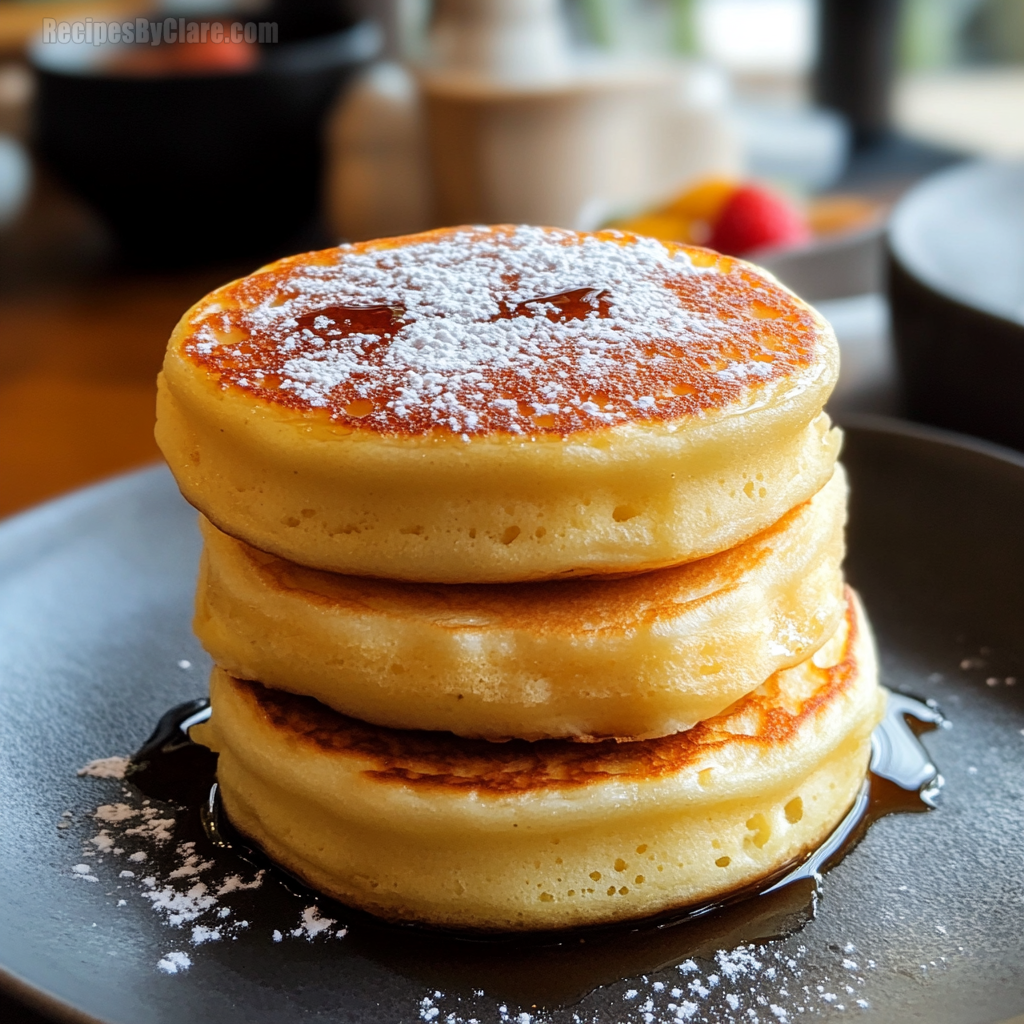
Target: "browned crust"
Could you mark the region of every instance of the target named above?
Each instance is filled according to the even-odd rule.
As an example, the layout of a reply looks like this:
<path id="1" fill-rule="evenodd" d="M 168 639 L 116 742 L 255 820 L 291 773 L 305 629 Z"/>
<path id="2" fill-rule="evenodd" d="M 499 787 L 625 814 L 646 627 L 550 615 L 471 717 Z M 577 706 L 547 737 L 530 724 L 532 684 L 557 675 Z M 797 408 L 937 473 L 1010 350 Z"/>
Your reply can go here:
<path id="1" fill-rule="evenodd" d="M 706 274 L 680 274 L 666 281 L 687 308 L 735 325 L 732 329 L 688 336 L 684 346 L 673 338 L 635 348 L 636 364 L 610 376 L 600 389 L 600 402 L 608 401 L 623 414 L 623 422 L 672 422 L 732 405 L 740 398 L 812 365 L 821 354 L 821 326 L 813 311 L 787 291 L 746 263 L 699 247 L 667 242 L 662 244 L 670 251 L 686 252 L 698 266 L 718 271 Z M 271 296 L 295 296 L 289 281 L 305 268 L 333 266 L 347 253 L 379 252 L 441 240 L 458 232 L 502 238 L 515 227 L 500 225 L 483 228 L 450 228 L 297 255 L 279 261 L 212 293 L 222 308 L 205 315 L 199 307 L 171 344 L 181 358 L 203 372 L 216 386 L 244 393 L 246 401 L 289 410 L 371 434 L 422 436 L 451 434 L 426 411 L 399 416 L 387 410 L 399 392 L 389 384 L 370 394 L 364 380 L 358 391 L 354 382 L 339 384 L 332 392 L 325 408 L 315 407 L 293 390 L 279 388 L 283 359 L 276 340 L 252 335 L 246 323 L 246 311 Z M 498 394 L 517 404 L 504 417 L 489 408 L 476 409 L 482 420 L 473 435 L 559 437 L 608 431 L 609 427 L 568 406 L 556 414 L 540 415 L 533 411 L 534 403 L 544 403 L 549 370 L 526 376 L 513 370 L 483 367 L 480 376 Z M 561 231 L 554 237 L 558 244 L 573 245 L 586 236 L 625 246 L 636 243 L 639 237 L 622 231 L 602 231 L 586 235 Z M 197 335 L 207 325 L 223 331 L 226 323 L 240 340 L 205 353 L 196 347 Z M 550 377 L 584 397 L 590 390 L 587 376 L 552 361 Z M 738 380 L 720 376 L 724 369 L 755 360 L 767 369 L 754 379 Z M 657 405 L 643 410 L 629 404 L 640 378 L 646 394 L 658 395 Z M 288 359 L 305 353 L 304 342 L 288 350 Z M 303 316 L 313 316 L 318 310 L 313 301 Z M 382 358 L 386 343 L 366 363 Z"/>
<path id="2" fill-rule="evenodd" d="M 366 724 L 343 715 L 311 699 L 267 688 L 258 683 L 232 679 L 236 691 L 271 728 L 287 735 L 289 741 L 315 750 L 318 755 L 354 755 L 373 765 L 362 770 L 375 780 L 438 790 L 472 790 L 482 795 L 497 796 L 548 789 L 564 790 L 609 781 L 648 781 L 671 775 L 708 758 L 719 748 L 740 744 L 761 749 L 777 748 L 793 738 L 803 725 L 852 686 L 858 677 L 857 649 L 858 623 L 853 594 L 847 587 L 846 637 L 840 659 L 833 667 L 807 666 L 819 681 L 812 693 L 796 705 L 781 697 L 778 675 L 719 715 L 683 733 L 651 740 L 616 743 L 579 744 L 570 740 L 512 741 L 499 743 L 463 738 L 446 733 L 398 730 Z"/>
<path id="3" fill-rule="evenodd" d="M 410 607 L 416 614 L 433 617 L 441 627 L 449 616 L 452 630 L 460 628 L 459 618 L 485 619 L 491 625 L 506 623 L 548 634 L 585 632 L 589 636 L 613 633 L 677 617 L 683 608 L 692 609 L 739 582 L 770 555 L 774 545 L 806 509 L 810 499 L 749 540 L 728 550 L 690 563 L 631 576 L 595 577 L 513 584 L 425 584 L 349 576 L 311 569 L 263 552 L 239 540 L 240 551 L 268 589 L 301 594 L 303 600 L 322 607 L 406 616 Z M 679 599 L 688 593 L 693 596 L 682 604 Z"/>

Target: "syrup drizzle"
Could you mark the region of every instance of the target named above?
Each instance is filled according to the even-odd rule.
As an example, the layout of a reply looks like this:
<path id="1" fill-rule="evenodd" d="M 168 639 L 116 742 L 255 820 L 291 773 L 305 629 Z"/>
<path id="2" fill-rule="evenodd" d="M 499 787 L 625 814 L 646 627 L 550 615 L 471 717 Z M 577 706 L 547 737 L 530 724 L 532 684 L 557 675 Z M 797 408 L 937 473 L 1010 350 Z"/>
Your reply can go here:
<path id="1" fill-rule="evenodd" d="M 387 305 L 331 305 L 296 317 L 297 328 L 333 340 L 359 335 L 375 335 L 384 340 L 390 340 L 407 322 L 404 307 Z M 511 306 L 503 300 L 499 302 L 499 312 L 490 318 L 490 322 L 523 317 L 534 319 L 545 318 L 555 324 L 583 320 L 589 317 L 608 318 L 611 314 L 611 295 L 607 289 L 584 287 L 521 301 Z M 362 348 L 368 358 L 371 351 L 364 342 Z"/>
<path id="2" fill-rule="evenodd" d="M 553 323 L 565 323 L 571 321 L 583 320 L 595 315 L 599 318 L 608 318 L 611 314 L 611 295 L 607 289 L 587 288 L 579 288 L 520 302 L 510 308 L 501 302 L 502 312 L 492 319 L 509 319 L 521 316 L 536 318 L 543 316 Z"/>
<path id="3" fill-rule="evenodd" d="M 496 999 L 549 1009 L 574 1003 L 598 987 L 675 966 L 690 958 L 711 959 L 717 951 L 783 937 L 801 928 L 816 916 L 821 877 L 858 843 L 872 822 L 890 813 L 923 812 L 935 808 L 944 780 L 917 736 L 948 724 L 934 703 L 890 692 L 885 717 L 873 734 L 870 771 L 850 811 L 822 845 L 798 864 L 720 900 L 638 922 L 557 932 L 492 936 L 457 933 L 416 925 L 387 923 L 324 897 L 273 863 L 234 829 L 222 812 L 215 775 L 217 755 L 190 740 L 189 729 L 210 717 L 209 700 L 199 698 L 171 709 L 160 720 L 151 737 L 133 757 L 128 777 L 146 796 L 186 807 L 195 823 L 194 832 L 226 856 L 236 856 L 274 876 L 283 892 L 307 905 L 311 902 L 349 927 L 344 946 L 349 954 L 377 961 L 434 989 L 470 993 L 482 989 Z M 248 917 L 258 919 L 269 895 L 265 889 L 253 894 Z M 268 920 L 268 931 L 281 925 Z"/>
<path id="4" fill-rule="evenodd" d="M 377 334 L 388 338 L 405 324 L 404 310 L 401 306 L 378 305 L 334 305 L 307 313 L 297 318 L 299 330 L 306 330 L 333 338 L 349 336 L 353 334 Z"/>

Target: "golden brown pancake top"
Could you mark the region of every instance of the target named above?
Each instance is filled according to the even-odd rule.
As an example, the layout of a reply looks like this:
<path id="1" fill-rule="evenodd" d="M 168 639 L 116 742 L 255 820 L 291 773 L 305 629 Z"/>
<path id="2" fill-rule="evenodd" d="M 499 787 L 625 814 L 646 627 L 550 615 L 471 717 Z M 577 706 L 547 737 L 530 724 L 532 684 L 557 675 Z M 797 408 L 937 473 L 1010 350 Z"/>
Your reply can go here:
<path id="1" fill-rule="evenodd" d="M 836 664 L 822 669 L 808 662 L 804 669 L 814 685 L 795 690 L 785 684 L 794 672 L 776 674 L 766 684 L 722 713 L 685 732 L 642 742 L 577 743 L 570 740 L 488 742 L 441 733 L 390 729 L 349 718 L 309 698 L 267 688 L 256 682 L 232 680 L 234 686 L 269 725 L 322 755 L 355 756 L 373 766 L 362 770 L 376 780 L 437 790 L 472 791 L 491 797 L 547 789 L 563 790 L 616 779 L 625 782 L 655 780 L 705 760 L 719 748 L 741 744 L 764 749 L 776 747 L 791 739 L 805 722 L 852 685 L 857 677 L 856 647 L 857 623 L 852 597 L 848 591 L 844 647 Z"/>
<path id="2" fill-rule="evenodd" d="M 784 289 L 748 265 L 707 250 L 610 231 L 583 234 L 564 230 L 504 225 L 456 228 L 345 246 L 287 258 L 212 293 L 193 309 L 172 344 L 223 388 L 241 389 L 255 399 L 382 435 L 510 435 L 562 437 L 616 425 L 673 421 L 736 403 L 771 382 L 793 376 L 821 359 L 821 329 L 812 312 Z"/>
<path id="3" fill-rule="evenodd" d="M 255 567 L 265 585 L 281 591 L 298 591 L 312 604 L 351 610 L 405 616 L 410 608 L 453 630 L 483 626 L 524 628 L 547 634 L 615 633 L 680 615 L 684 606 L 694 607 L 740 581 L 770 554 L 773 547 L 810 502 L 802 503 L 756 537 L 727 551 L 685 564 L 629 577 L 589 578 L 510 584 L 425 584 L 348 576 L 309 569 L 237 541 L 244 557 Z"/>

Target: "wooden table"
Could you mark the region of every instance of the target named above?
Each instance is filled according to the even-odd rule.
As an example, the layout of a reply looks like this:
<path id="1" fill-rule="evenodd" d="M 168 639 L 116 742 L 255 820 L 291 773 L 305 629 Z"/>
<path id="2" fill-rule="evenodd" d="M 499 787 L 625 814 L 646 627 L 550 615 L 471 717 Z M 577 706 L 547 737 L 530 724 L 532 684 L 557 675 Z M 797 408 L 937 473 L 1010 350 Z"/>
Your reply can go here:
<path id="1" fill-rule="evenodd" d="M 152 278 L 96 280 L 87 285 L 42 290 L 24 297 L 0 298 L 0 513 L 6 515 L 69 489 L 160 458 L 153 436 L 155 381 L 169 333 L 183 311 L 221 279 L 210 274 Z"/>

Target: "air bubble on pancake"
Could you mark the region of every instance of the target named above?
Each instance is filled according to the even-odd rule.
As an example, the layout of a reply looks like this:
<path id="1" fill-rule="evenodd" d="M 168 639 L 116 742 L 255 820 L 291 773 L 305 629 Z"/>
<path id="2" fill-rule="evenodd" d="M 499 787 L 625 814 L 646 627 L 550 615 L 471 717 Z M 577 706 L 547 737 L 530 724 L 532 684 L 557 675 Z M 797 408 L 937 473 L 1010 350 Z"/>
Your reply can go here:
<path id="1" fill-rule="evenodd" d="M 632 506 L 626 505 L 620 505 L 615 507 L 612 514 L 613 518 L 616 522 L 625 522 L 639 515 L 640 511 Z"/>
<path id="2" fill-rule="evenodd" d="M 218 343 L 222 346 L 236 345 L 248 341 L 250 336 L 247 331 L 238 326 L 234 326 L 227 330 L 214 330 Z"/>
<path id="3" fill-rule="evenodd" d="M 763 848 L 771 837 L 771 827 L 765 815 L 761 812 L 758 812 L 746 821 L 746 828 L 755 834 L 746 838 L 750 841 L 759 849 Z"/>
<path id="4" fill-rule="evenodd" d="M 302 517 L 307 519 L 315 517 L 317 513 L 316 509 L 306 508 L 301 510 L 300 514 Z"/>
<path id="5" fill-rule="evenodd" d="M 555 898 L 552 893 L 546 892 L 542 892 L 539 898 L 541 902 L 553 902 Z"/>
<path id="6" fill-rule="evenodd" d="M 418 536 L 424 533 L 423 527 L 420 525 L 415 526 L 400 528 L 399 533 L 403 535 L 414 535 Z"/>
<path id="7" fill-rule="evenodd" d="M 547 533 L 545 526 L 541 526 L 536 529 L 535 533 L 535 537 L 539 539 L 544 537 Z"/>
<path id="8" fill-rule="evenodd" d="M 356 524 L 346 524 L 346 525 L 333 530 L 327 530 L 328 536 L 332 537 L 341 534 L 347 535 L 354 534 L 360 534 L 362 531 L 362 527 Z"/>
<path id="9" fill-rule="evenodd" d="M 709 767 L 702 770 L 698 773 L 698 783 L 702 788 L 711 785 L 713 768 Z"/>
<path id="10" fill-rule="evenodd" d="M 614 862 L 614 869 L 618 872 L 625 871 L 628 866 L 626 862 L 623 859 L 619 858 Z"/>
<path id="11" fill-rule="evenodd" d="M 803 818 L 803 803 L 801 797 L 797 796 L 786 804 L 784 808 L 785 817 L 790 824 L 796 824 Z"/>
<path id="12" fill-rule="evenodd" d="M 723 868 L 728 867 L 731 862 L 731 858 L 727 856 L 723 856 L 716 859 L 715 863 L 717 867 Z"/>
<path id="13" fill-rule="evenodd" d="M 755 485 L 753 481 L 747 481 L 743 488 L 743 492 L 745 493 L 747 497 L 753 499 L 754 493 Z"/>
<path id="14" fill-rule="evenodd" d="M 510 544 L 520 535 L 521 531 L 520 526 L 514 525 L 505 529 L 501 537 L 502 543 L 506 545 Z"/>
<path id="15" fill-rule="evenodd" d="M 636 848 L 636 853 L 643 854 L 648 848 L 646 844 L 642 844 Z"/>
<path id="16" fill-rule="evenodd" d="M 300 525 L 300 520 L 293 516 L 287 516 L 282 519 L 281 523 L 286 526 L 292 528 L 296 527 Z"/>
<path id="17" fill-rule="evenodd" d="M 360 398 L 348 403 L 344 408 L 345 413 L 354 418 L 362 418 L 371 414 L 374 410 L 374 404 L 371 400 Z"/>
<path id="18" fill-rule="evenodd" d="M 602 877 L 601 873 L 598 871 L 592 871 L 589 876 L 592 880 L 596 881 L 600 881 Z"/>

